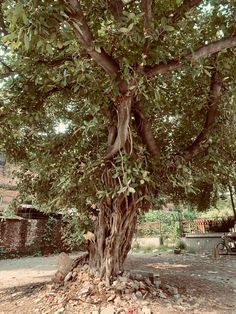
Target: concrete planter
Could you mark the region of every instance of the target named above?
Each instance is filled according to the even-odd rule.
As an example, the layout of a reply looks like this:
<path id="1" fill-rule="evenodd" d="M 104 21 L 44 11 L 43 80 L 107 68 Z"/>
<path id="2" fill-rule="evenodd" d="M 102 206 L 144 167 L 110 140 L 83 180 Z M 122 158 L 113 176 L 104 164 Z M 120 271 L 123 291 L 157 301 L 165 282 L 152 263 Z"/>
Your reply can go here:
<path id="1" fill-rule="evenodd" d="M 186 236 L 180 239 L 185 243 L 185 244 L 188 249 L 191 249 L 197 252 L 212 252 L 216 244 L 221 240 L 221 236 L 224 234 L 220 232 L 218 233 L 196 234 L 186 234 Z"/>

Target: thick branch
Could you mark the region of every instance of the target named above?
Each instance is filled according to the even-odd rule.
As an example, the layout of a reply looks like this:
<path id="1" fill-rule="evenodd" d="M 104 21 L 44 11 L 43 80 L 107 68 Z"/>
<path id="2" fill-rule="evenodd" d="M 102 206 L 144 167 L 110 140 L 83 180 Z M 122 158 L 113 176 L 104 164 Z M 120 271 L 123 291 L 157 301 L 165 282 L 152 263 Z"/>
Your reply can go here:
<path id="1" fill-rule="evenodd" d="M 152 0 L 141 0 L 142 11 L 144 12 L 144 30 L 146 33 L 150 29 L 150 25 L 152 20 Z"/>
<path id="2" fill-rule="evenodd" d="M 79 0 L 64 0 L 67 9 L 66 12 L 69 18 L 68 22 L 73 26 L 76 35 L 83 46 L 98 65 L 100 65 L 109 75 L 118 76 L 120 71 L 119 66 L 115 60 L 102 49 L 100 51 L 96 50 L 93 42 L 93 38 L 84 15 L 81 8 Z"/>
<path id="3" fill-rule="evenodd" d="M 151 28 L 152 14 L 152 0 L 142 0 L 141 2 L 142 10 L 144 14 L 144 31 L 145 41 L 143 50 L 143 54 L 145 57 L 146 58 L 148 54 L 148 52 L 150 48 L 150 38 L 148 37 L 148 33 L 149 33 Z"/>
<path id="4" fill-rule="evenodd" d="M 200 57 L 204 57 L 211 54 L 221 51 L 221 50 L 231 48 L 236 47 L 236 36 L 231 36 L 233 37 L 223 38 L 219 40 L 201 47 L 195 51 L 192 57 L 192 59 L 196 60 L 197 59 Z M 191 56 L 189 56 L 189 59 L 191 59 Z"/>
<path id="5" fill-rule="evenodd" d="M 117 107 L 117 134 L 116 138 L 114 142 L 108 149 L 106 154 L 105 159 L 109 159 L 113 157 L 116 154 L 124 147 L 128 137 L 130 119 L 131 103 L 132 99 L 131 96 L 123 96 L 118 100 Z M 111 131 L 109 135 L 109 143 L 113 143 L 112 142 L 114 138 L 115 132 L 114 128 L 109 131 Z"/>
<path id="6" fill-rule="evenodd" d="M 194 51 L 192 55 L 188 55 L 178 58 L 170 60 L 165 63 L 162 62 L 156 65 L 143 67 L 143 71 L 145 76 L 150 77 L 171 71 L 181 67 L 182 66 L 184 62 L 193 62 L 197 60 L 198 58 L 207 56 L 215 53 L 220 51 L 224 49 L 232 48 L 236 47 L 236 36 L 231 36 L 233 37 L 223 38 L 219 40 L 203 46 Z"/>
<path id="7" fill-rule="evenodd" d="M 147 147 L 147 148 L 151 155 L 157 159 L 161 158 L 160 157 L 160 150 L 157 145 L 151 128 L 150 121 L 145 117 L 144 112 L 143 106 L 139 103 L 135 103 L 134 114 L 136 125 L 143 142 Z"/>
<path id="8" fill-rule="evenodd" d="M 182 4 L 178 7 L 177 8 L 175 11 L 170 13 L 169 16 L 170 22 L 174 24 L 175 23 L 183 17 L 188 11 L 194 7 L 195 7 L 203 0 L 184 0 Z"/>
<path id="9" fill-rule="evenodd" d="M 53 67 L 58 66 L 62 64 L 63 64 L 68 61 L 69 62 L 73 62 L 73 58 L 71 57 L 64 57 L 66 58 L 59 59 L 49 60 L 39 59 L 34 62 L 37 64 L 43 64 L 49 67 Z"/>
<path id="10" fill-rule="evenodd" d="M 108 3 L 109 8 L 112 14 L 117 21 L 120 21 L 121 19 L 124 7 L 124 4 L 122 0 L 109 0 Z"/>
<path id="11" fill-rule="evenodd" d="M 210 94 L 207 106 L 207 111 L 205 123 L 203 129 L 192 144 L 186 149 L 186 159 L 190 159 L 195 156 L 201 152 L 202 148 L 201 149 L 202 144 L 206 143 L 208 139 L 208 134 L 212 126 L 215 122 L 215 120 L 218 114 L 219 100 L 221 92 L 222 83 L 217 72 L 214 71 L 211 78 Z"/>

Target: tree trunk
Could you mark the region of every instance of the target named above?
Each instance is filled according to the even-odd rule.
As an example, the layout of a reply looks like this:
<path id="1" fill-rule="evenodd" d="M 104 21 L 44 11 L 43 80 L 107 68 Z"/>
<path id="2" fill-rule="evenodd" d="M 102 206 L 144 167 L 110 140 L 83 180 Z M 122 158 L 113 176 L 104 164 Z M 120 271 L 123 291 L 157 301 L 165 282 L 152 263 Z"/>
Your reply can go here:
<path id="1" fill-rule="evenodd" d="M 118 274 L 123 272 L 123 268 L 124 262 L 131 247 L 133 236 L 135 231 L 137 214 L 136 208 L 133 195 L 126 196 L 120 194 L 117 198 L 112 200 L 108 198 L 104 201 L 103 205 L 99 212 L 97 223 L 95 230 L 95 241 L 90 246 L 90 252 L 89 261 L 90 267 L 98 271 L 101 277 L 106 279 L 107 284 L 110 284 L 112 279 Z"/>
<path id="2" fill-rule="evenodd" d="M 114 155 L 128 148 L 130 131 L 130 119 L 132 99 L 131 95 L 122 95 L 116 98 L 115 108 L 117 113 L 117 118 L 111 117 L 111 126 L 109 130 L 108 143 L 108 149 L 105 158 L 107 160 L 102 177 L 102 181 L 105 187 L 109 190 L 113 190 L 116 196 L 112 198 L 108 196 L 104 197 L 97 220 L 94 233 L 95 235 L 95 241 L 90 243 L 89 254 L 89 261 L 90 267 L 98 271 L 101 277 L 106 279 L 107 284 L 110 284 L 113 278 L 118 274 L 123 272 L 123 268 L 124 262 L 131 247 L 133 236 L 135 231 L 137 216 L 137 205 L 136 207 L 137 192 L 128 194 L 116 192 L 116 188 L 122 181 L 122 177 L 114 179 L 112 173 L 115 161 L 111 161 Z M 132 147 L 127 150 L 132 152 Z"/>

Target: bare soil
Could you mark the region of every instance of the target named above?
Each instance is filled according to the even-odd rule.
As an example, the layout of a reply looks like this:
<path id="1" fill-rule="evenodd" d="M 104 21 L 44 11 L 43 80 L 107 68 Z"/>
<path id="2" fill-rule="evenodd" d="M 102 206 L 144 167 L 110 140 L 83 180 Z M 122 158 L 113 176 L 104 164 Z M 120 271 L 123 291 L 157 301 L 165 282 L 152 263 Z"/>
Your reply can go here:
<path id="1" fill-rule="evenodd" d="M 134 253 L 130 254 L 126 263 L 126 269 L 139 270 L 147 270 L 160 274 L 161 283 L 164 291 L 166 285 L 170 285 L 177 288 L 179 295 L 178 300 L 172 297 L 164 298 L 158 298 L 150 300 L 145 300 L 145 306 L 149 306 L 153 314 L 160 313 L 166 314 L 177 313 L 199 313 L 232 314 L 236 313 L 236 256 L 225 256 L 215 259 L 211 255 L 191 254 L 184 253 L 176 256 L 173 252 L 149 253 Z M 46 257 L 24 258 L 12 260 L 4 260 L 0 261 L 0 313 L 15 313 L 19 314 L 40 313 L 78 313 L 89 314 L 96 308 L 93 305 L 75 304 L 67 310 L 67 306 L 53 303 L 55 292 L 51 291 L 49 282 L 51 277 L 55 272 L 57 267 L 57 256 Z"/>

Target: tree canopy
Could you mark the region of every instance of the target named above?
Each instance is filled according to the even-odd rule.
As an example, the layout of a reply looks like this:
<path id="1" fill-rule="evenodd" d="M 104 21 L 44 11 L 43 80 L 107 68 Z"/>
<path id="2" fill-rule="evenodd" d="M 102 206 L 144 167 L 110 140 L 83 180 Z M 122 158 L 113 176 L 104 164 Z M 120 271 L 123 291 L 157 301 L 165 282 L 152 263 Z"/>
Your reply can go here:
<path id="1" fill-rule="evenodd" d="M 236 78 L 236 31 L 235 27 L 236 5 L 234 0 L 163 0 L 159 1 L 143 0 L 109 0 L 105 1 L 71 0 L 64 1 L 50 0 L 6 0 L 1 2 L 0 24 L 1 42 L 0 58 L 1 104 L 0 108 L 2 148 L 12 161 L 17 161 L 21 166 L 21 193 L 32 194 L 34 202 L 53 210 L 64 207 L 86 208 L 86 204 L 104 202 L 104 197 L 111 208 L 117 199 L 128 204 L 129 199 L 120 197 L 125 195 L 135 200 L 135 213 L 148 207 L 151 195 L 166 195 L 175 201 L 182 200 L 199 204 L 204 208 L 211 201 L 218 185 L 226 186 L 229 181 L 235 182 L 236 134 L 235 130 Z M 58 126 L 64 126 L 63 133 Z"/>

